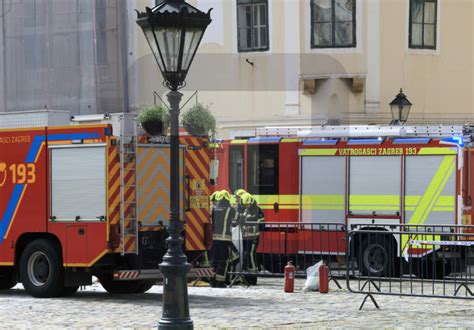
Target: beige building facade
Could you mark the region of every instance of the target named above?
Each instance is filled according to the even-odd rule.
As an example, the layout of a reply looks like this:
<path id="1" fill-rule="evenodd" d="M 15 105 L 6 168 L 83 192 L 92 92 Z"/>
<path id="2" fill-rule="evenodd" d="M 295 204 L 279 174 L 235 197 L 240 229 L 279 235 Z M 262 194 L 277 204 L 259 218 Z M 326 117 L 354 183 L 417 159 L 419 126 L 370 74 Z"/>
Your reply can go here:
<path id="1" fill-rule="evenodd" d="M 203 11 L 213 7 L 213 21 L 206 34 L 190 72 L 184 93 L 186 99 L 196 91 L 199 102 L 209 105 L 218 120 L 218 134 L 220 138 L 251 135 L 256 127 L 331 124 L 354 124 L 389 123 L 391 119 L 389 104 L 401 87 L 414 105 L 408 123 L 419 124 L 474 123 L 474 0 L 198 0 L 188 1 Z M 155 103 L 167 92 L 162 86 L 162 79 L 144 38 L 138 27 L 130 29 L 129 38 L 136 41 L 130 44 L 129 92 L 132 108 Z M 151 0 L 137 0 L 136 6 L 140 11 L 156 2 Z M 197 100 L 195 95 L 184 109 Z"/>

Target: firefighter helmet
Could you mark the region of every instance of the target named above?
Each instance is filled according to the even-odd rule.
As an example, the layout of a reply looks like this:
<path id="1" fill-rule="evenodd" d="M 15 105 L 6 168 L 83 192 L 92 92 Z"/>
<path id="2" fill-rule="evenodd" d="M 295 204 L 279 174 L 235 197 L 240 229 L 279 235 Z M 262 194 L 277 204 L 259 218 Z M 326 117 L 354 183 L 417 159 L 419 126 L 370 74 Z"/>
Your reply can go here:
<path id="1" fill-rule="evenodd" d="M 218 197 L 217 199 L 219 192 L 220 191 L 215 191 L 217 192 L 212 193 L 210 197 L 210 201 L 213 202 L 214 202 L 218 201 Z"/>
<path id="2" fill-rule="evenodd" d="M 226 190 L 221 190 L 220 192 L 220 196 L 219 200 L 224 199 L 226 199 L 230 201 L 231 197 L 230 193 Z"/>
<path id="3" fill-rule="evenodd" d="M 245 193 L 241 195 L 241 204 L 245 205 L 249 205 L 255 203 L 255 200 L 253 196 L 249 193 Z"/>
<path id="4" fill-rule="evenodd" d="M 244 194 L 247 193 L 244 189 L 237 189 L 234 193 L 235 196 L 240 197 Z"/>

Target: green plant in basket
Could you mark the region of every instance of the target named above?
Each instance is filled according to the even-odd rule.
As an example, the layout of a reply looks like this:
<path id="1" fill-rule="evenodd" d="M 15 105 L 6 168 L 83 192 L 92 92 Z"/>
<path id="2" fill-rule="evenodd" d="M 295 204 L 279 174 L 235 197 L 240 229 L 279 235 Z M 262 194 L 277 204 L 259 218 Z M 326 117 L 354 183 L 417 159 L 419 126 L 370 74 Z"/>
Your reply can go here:
<path id="1" fill-rule="evenodd" d="M 216 128 L 216 120 L 214 116 L 209 109 L 209 106 L 205 106 L 199 103 L 198 103 L 183 114 L 182 119 L 182 123 L 185 129 L 191 134 L 195 136 L 206 136 L 210 135 L 214 137 Z"/>
<path id="2" fill-rule="evenodd" d="M 164 134 L 169 125 L 170 117 L 169 110 L 162 106 L 149 106 L 142 109 L 138 117 L 138 121 L 142 126 L 145 131 L 151 136 L 159 136 Z"/>

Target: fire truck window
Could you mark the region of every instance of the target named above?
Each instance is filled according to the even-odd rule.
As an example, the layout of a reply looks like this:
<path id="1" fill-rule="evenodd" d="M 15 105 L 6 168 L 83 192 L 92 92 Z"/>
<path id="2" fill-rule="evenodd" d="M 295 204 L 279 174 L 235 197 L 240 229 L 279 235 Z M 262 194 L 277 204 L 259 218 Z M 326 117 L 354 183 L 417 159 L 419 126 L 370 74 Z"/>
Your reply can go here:
<path id="1" fill-rule="evenodd" d="M 231 146 L 229 154 L 229 185 L 232 192 L 236 191 L 238 189 L 244 189 L 244 146 Z"/>
<path id="2" fill-rule="evenodd" d="M 278 194 L 279 181 L 278 172 L 278 163 L 279 159 L 278 152 L 278 145 L 249 145 L 248 150 L 248 190 L 251 194 L 262 195 L 274 195 Z"/>

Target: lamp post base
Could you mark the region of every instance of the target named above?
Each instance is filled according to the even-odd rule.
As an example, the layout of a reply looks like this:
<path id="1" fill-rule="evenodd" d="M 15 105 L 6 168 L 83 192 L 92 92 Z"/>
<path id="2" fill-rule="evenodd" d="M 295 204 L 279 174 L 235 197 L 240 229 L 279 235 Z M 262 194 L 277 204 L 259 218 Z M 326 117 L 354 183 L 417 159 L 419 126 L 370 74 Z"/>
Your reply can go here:
<path id="1" fill-rule="evenodd" d="M 173 257 L 172 261 L 178 263 L 172 263 L 165 260 L 159 265 L 160 269 L 164 276 L 163 291 L 163 313 L 158 325 L 158 329 L 193 329 L 193 323 L 190 317 L 189 308 L 187 286 L 187 274 L 192 266 L 185 261 L 178 257 L 176 261 Z"/>

